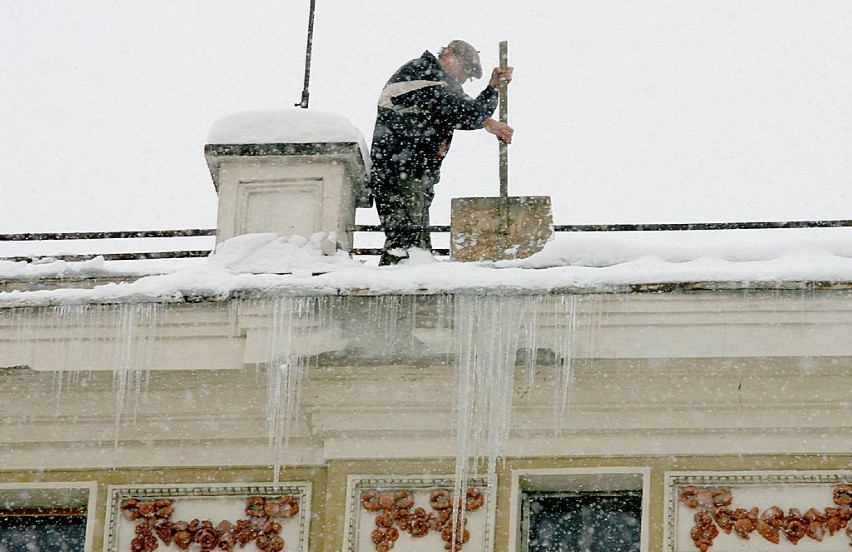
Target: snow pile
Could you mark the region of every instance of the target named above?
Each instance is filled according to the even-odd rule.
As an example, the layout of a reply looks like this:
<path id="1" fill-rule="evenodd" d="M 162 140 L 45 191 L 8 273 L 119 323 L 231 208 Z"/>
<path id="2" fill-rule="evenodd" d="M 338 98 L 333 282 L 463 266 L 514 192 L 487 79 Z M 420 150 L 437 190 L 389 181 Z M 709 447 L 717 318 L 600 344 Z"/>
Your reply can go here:
<path id="1" fill-rule="evenodd" d="M 274 233 L 258 233 L 236 236 L 219 245 L 210 259 L 210 264 L 221 267 L 233 273 L 278 274 L 290 273 L 303 276 L 362 266 L 360 262 L 353 260 L 345 251 L 337 251 L 334 255 L 324 256 L 321 251 L 323 241 L 328 240 L 334 241 L 334 237 L 323 232 L 318 232 L 308 239 L 301 236 L 281 237 Z"/>
<path id="2" fill-rule="evenodd" d="M 341 251 L 327 257 L 321 254 L 322 241 L 331 237 L 320 233 L 309 238 L 295 237 L 285 238 L 269 233 L 240 235 L 221 244 L 207 260 L 194 260 L 194 265 L 127 283 L 101 285 L 89 290 L 73 289 L 0 293 L 0 306 L 137 301 L 178 301 L 197 298 L 226 298 L 236 293 L 333 294 L 367 290 L 373 293 L 476 292 L 542 293 L 557 289 L 604 290 L 620 285 L 695 282 L 735 282 L 758 283 L 819 281 L 852 282 L 852 228 L 801 230 L 656 233 L 629 236 L 611 233 L 568 234 L 548 243 L 543 251 L 527 259 L 515 261 L 461 263 L 439 260 L 422 251 L 396 266 L 378 267 L 353 259 Z M 83 276 L 118 275 L 98 260 L 85 263 L 54 262 L 43 266 L 24 263 L 0 263 L 0 278 L 39 278 L 59 274 Z"/>
<path id="3" fill-rule="evenodd" d="M 51 278 L 92 277 L 114 275 L 105 265 L 104 257 L 97 257 L 93 259 L 81 262 L 73 262 L 59 261 L 46 257 L 31 263 L 26 262 L 0 261 L 0 278 L 7 279 L 28 279 Z"/>
<path id="4" fill-rule="evenodd" d="M 327 112 L 303 109 L 261 109 L 231 114 L 215 122 L 210 129 L 207 140 L 209 144 L 267 144 L 290 143 L 358 143 L 365 160 L 369 159 L 368 149 L 363 134 L 346 117 Z"/>
<path id="5" fill-rule="evenodd" d="M 747 268 L 757 261 L 768 261 L 803 255 L 817 255 L 824 253 L 829 256 L 852 257 L 852 229 L 847 228 L 780 229 L 652 232 L 600 232 L 568 233 L 560 235 L 541 252 L 526 259 L 495 263 L 499 267 L 548 268 L 570 266 L 606 267 L 631 262 L 644 257 L 655 257 L 668 263 L 686 263 L 700 259 L 712 264 L 714 259 L 719 262 L 744 263 Z M 812 268 L 817 271 L 821 265 L 802 265 L 803 269 Z"/>

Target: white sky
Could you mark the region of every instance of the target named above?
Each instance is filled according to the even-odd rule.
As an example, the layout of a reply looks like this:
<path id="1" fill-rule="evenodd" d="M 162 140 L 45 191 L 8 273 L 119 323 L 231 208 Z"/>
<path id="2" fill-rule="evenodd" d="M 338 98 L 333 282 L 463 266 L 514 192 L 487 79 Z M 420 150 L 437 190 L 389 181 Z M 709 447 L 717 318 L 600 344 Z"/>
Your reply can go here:
<path id="1" fill-rule="evenodd" d="M 486 64 L 496 64 L 498 40 L 508 39 L 516 78 L 510 89 L 510 122 L 518 130 L 510 157 L 510 194 L 553 195 L 556 224 L 850 218 L 850 176 L 852 172 L 852 3 L 847 0 L 597 0 L 477 1 L 317 0 L 310 108 L 346 115 L 370 140 L 377 96 L 385 80 L 403 62 L 461 37 L 480 47 Z M 301 97 L 308 0 L 256 0 L 240 3 L 217 0 L 96 1 L 92 0 L 0 0 L 0 233 L 214 227 L 217 199 L 202 154 L 208 130 L 218 118 L 238 111 L 293 106 Z M 450 197 L 497 194 L 497 148 L 493 137 L 482 132 L 457 133 L 433 210 L 433 223 L 448 223 Z M 467 88 L 473 95 L 485 84 L 479 80 Z M 359 213 L 361 222 L 372 222 L 372 213 Z"/>

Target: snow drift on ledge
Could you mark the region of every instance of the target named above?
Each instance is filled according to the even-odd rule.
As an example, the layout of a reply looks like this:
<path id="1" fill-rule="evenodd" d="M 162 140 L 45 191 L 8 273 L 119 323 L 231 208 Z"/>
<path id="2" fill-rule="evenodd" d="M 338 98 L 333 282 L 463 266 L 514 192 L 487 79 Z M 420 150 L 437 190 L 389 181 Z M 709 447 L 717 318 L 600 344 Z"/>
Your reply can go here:
<path id="1" fill-rule="evenodd" d="M 286 238 L 270 233 L 240 235 L 220 244 L 214 254 L 177 270 L 153 261 L 145 264 L 148 274 L 127 283 L 109 283 L 89 289 L 68 289 L 0 292 L 0 306 L 136 301 L 181 301 L 197 297 L 226 298 L 235 293 L 333 294 L 367 290 L 375 294 L 425 292 L 479 292 L 488 291 L 542 293 L 557 289 L 604 290 L 611 286 L 657 283 L 710 282 L 750 282 L 759 283 L 813 281 L 852 282 L 852 230 L 843 228 L 802 230 L 701 232 L 630 235 L 610 233 L 568 234 L 550 242 L 543 251 L 525 260 L 475 263 L 460 263 L 437 259 L 424 252 L 414 253 L 411 259 L 393 267 L 369 266 L 341 251 L 328 257 L 321 254 L 321 242 L 328 237 L 319 233 L 310 238 L 296 237 Z M 0 280 L 36 280 L 42 278 L 126 277 L 132 273 L 98 259 L 82 263 L 56 262 L 44 264 L 0 262 Z"/>

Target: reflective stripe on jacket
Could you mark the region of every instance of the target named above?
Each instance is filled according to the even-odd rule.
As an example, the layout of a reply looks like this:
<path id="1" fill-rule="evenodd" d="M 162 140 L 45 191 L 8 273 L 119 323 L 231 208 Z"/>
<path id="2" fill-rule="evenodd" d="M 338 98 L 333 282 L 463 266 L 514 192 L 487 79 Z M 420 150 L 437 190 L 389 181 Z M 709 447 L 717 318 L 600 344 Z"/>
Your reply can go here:
<path id="1" fill-rule="evenodd" d="M 460 83 L 442 69 L 436 57 L 428 51 L 420 57 L 407 63 L 398 69 L 386 84 L 380 95 L 371 151 L 372 166 L 371 183 L 374 190 L 395 182 L 400 175 L 421 178 L 427 171 L 437 176 L 455 129 L 470 130 L 481 128 L 484 120 L 493 114 L 497 106 L 498 92 L 488 85 L 475 99 L 465 94 Z"/>

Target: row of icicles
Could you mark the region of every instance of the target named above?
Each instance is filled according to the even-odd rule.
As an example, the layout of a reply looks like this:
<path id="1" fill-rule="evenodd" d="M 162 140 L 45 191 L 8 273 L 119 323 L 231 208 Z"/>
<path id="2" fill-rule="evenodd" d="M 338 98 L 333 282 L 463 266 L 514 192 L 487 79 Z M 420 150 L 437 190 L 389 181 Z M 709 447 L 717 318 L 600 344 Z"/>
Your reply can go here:
<path id="1" fill-rule="evenodd" d="M 602 301 L 600 295 L 492 295 L 459 294 L 424 297 L 408 296 L 347 297 L 343 296 L 293 296 L 229 301 L 228 310 L 231 339 L 239 338 L 239 313 L 243 307 L 269 318 L 269 334 L 267 371 L 267 432 L 274 483 L 278 483 L 300 402 L 302 382 L 314 359 L 299 354 L 306 324 L 320 329 L 334 327 L 352 308 L 362 308 L 361 324 L 383 337 L 389 348 L 405 342 L 419 314 L 428 309 L 436 327 L 449 330 L 453 334 L 457 383 L 455 436 L 457 444 L 455 496 L 459 496 L 470 476 L 486 476 L 490 486 L 494 485 L 497 461 L 504 456 L 510 430 L 516 366 L 524 366 L 529 389 L 535 385 L 536 366 L 540 363 L 537 328 L 545 323 L 552 331 L 548 348 L 558 384 L 554 386 L 554 420 L 564 419 L 570 401 L 574 359 L 589 356 Z M 169 305 L 157 303 L 129 303 L 10 309 L 6 311 L 8 328 L 19 328 L 23 340 L 34 325 L 50 326 L 64 349 L 59 358 L 73 359 L 76 366 L 87 365 L 85 342 L 95 334 L 100 339 L 115 328 L 107 361 L 112 365 L 115 396 L 115 444 L 117 448 L 122 424 L 135 418 L 134 404 L 145 390 L 152 366 L 153 351 L 162 336 L 162 322 Z M 76 376 L 69 366 L 55 366 L 54 389 L 57 401 Z M 518 350 L 526 352 L 519 362 Z"/>

